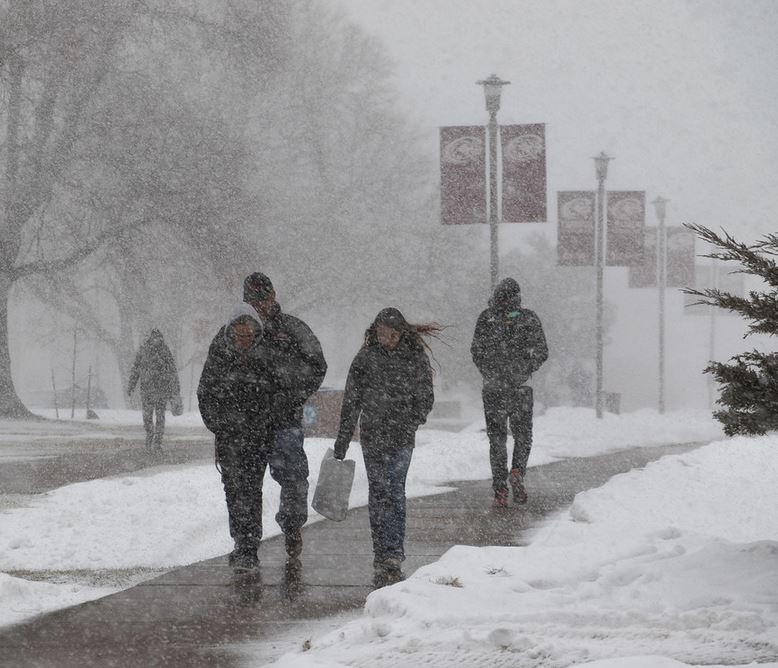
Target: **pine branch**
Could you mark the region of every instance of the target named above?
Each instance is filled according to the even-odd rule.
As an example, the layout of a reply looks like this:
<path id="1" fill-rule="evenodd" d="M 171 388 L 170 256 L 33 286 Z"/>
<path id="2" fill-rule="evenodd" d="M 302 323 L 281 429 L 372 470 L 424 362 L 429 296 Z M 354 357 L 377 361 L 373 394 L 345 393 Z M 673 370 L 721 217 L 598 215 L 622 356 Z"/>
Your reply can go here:
<path id="1" fill-rule="evenodd" d="M 778 263 L 766 255 L 778 255 L 778 237 L 774 234 L 768 235 L 762 240 L 750 246 L 736 240 L 723 229 L 723 237 L 702 225 L 685 222 L 684 226 L 693 231 L 710 244 L 723 250 L 715 251 L 702 256 L 725 261 L 734 261 L 744 266 L 736 272 L 763 277 L 772 287 L 778 288 Z"/>

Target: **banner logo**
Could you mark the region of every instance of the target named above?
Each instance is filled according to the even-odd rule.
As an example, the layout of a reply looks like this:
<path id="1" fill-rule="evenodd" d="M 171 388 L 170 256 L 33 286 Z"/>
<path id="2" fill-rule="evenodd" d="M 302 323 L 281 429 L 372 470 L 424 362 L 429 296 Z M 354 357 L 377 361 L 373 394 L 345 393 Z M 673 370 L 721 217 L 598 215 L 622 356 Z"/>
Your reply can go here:
<path id="1" fill-rule="evenodd" d="M 558 266 L 593 266 L 595 251 L 595 191 L 559 191 L 557 195 L 558 215 L 558 240 L 557 244 L 558 258 Z"/>
<path id="2" fill-rule="evenodd" d="M 502 155 L 502 222 L 545 222 L 547 218 L 547 203 L 545 136 L 545 124 L 533 124 L 531 125 L 509 125 L 500 127 L 500 132 Z"/>
<path id="3" fill-rule="evenodd" d="M 643 263 L 643 259 L 645 236 L 645 191 L 608 191 L 607 196 L 606 266 L 628 266 L 639 265 Z"/>
<path id="4" fill-rule="evenodd" d="M 442 224 L 467 224 L 487 222 L 485 140 L 485 128 L 481 126 L 456 126 L 440 128 L 441 220 Z"/>

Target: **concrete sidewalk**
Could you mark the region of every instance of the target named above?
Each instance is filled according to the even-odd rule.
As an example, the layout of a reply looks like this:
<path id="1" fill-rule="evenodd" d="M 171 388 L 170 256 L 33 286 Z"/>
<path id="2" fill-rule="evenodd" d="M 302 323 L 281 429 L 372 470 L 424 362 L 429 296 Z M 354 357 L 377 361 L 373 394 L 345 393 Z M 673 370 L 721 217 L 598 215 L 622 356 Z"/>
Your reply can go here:
<path id="1" fill-rule="evenodd" d="M 55 429 L 59 423 L 47 425 L 52 434 L 25 440 L 21 434 L 17 443 L 5 439 L 0 445 L 0 494 L 37 494 L 71 483 L 100 478 L 167 464 L 176 464 L 213 459 L 213 436 L 203 428 L 171 427 L 167 429 L 162 452 L 158 454 L 145 452 L 145 433 L 142 427 L 115 426 L 108 429 L 93 427 L 96 435 L 90 435 L 88 429 L 81 428 L 69 434 L 57 435 Z"/>
<path id="2" fill-rule="evenodd" d="M 234 579 L 225 556 L 181 568 L 116 594 L 0 630 L 0 663 L 7 668 L 133 667 L 157 666 L 197 668 L 201 667 L 260 666 L 310 639 L 312 627 L 336 614 L 350 611 L 357 616 L 372 588 L 372 553 L 366 508 L 353 509 L 343 523 L 320 521 L 304 528 L 303 571 L 297 578 L 286 573 L 282 536 L 262 541 L 260 579 Z M 527 480 L 530 503 L 505 510 L 492 510 L 489 482 L 458 483 L 454 492 L 409 500 L 404 572 L 409 575 L 420 566 L 432 562 L 453 545 L 516 545 L 527 539 L 524 531 L 542 521 L 548 514 L 567 506 L 578 492 L 602 484 L 615 474 L 639 467 L 663 455 L 688 450 L 696 445 L 633 449 L 600 457 L 567 460 L 530 469 Z"/>

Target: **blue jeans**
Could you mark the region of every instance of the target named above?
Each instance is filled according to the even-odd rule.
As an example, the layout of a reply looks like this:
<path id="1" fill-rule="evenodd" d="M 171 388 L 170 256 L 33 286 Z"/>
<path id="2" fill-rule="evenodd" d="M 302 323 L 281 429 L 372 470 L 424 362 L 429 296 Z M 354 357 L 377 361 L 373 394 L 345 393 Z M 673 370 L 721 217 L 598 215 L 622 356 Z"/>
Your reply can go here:
<path id="1" fill-rule="evenodd" d="M 377 447 L 373 448 L 363 446 L 363 456 L 367 474 L 369 489 L 368 505 L 374 555 L 376 560 L 391 558 L 404 559 L 404 543 L 406 524 L 406 506 L 405 485 L 414 447 L 411 441 L 411 445 L 387 451 Z"/>
<path id="2" fill-rule="evenodd" d="M 268 463 L 271 477 L 281 486 L 279 510 L 275 519 L 285 535 L 301 528 L 307 520 L 308 512 L 308 478 L 309 472 L 307 456 L 304 451 L 304 433 L 302 427 L 285 427 L 276 432 Z"/>

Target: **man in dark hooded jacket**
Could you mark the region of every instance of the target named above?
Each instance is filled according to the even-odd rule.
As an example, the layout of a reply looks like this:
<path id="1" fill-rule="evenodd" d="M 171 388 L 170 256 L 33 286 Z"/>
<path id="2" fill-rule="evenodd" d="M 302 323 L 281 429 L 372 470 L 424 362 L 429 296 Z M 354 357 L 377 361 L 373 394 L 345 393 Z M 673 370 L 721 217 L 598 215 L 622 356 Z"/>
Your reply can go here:
<path id="1" fill-rule="evenodd" d="M 253 571 L 259 567 L 258 550 L 262 535 L 262 485 L 273 442 L 273 427 L 271 417 L 271 399 L 276 387 L 268 352 L 262 344 L 263 326 L 256 312 L 248 304 L 240 304 L 233 311 L 226 325 L 220 329 L 210 346 L 197 391 L 199 407 L 204 424 L 215 436 L 216 462 L 221 474 L 229 516 L 229 529 L 235 545 L 228 561 L 238 571 Z"/>
<path id="2" fill-rule="evenodd" d="M 150 334 L 137 353 L 130 374 L 128 386 L 128 395 L 131 395 L 139 381 L 142 407 L 143 422 L 146 434 L 145 446 L 148 451 L 155 450 L 160 451 L 165 427 L 165 413 L 167 402 L 179 396 L 180 390 L 178 375 L 174 359 L 159 330 L 153 328 Z"/>
<path id="3" fill-rule="evenodd" d="M 280 504 L 276 519 L 284 534 L 287 554 L 291 560 L 298 559 L 302 551 L 301 527 L 307 522 L 308 504 L 308 461 L 304 450 L 303 407 L 308 398 L 318 390 L 324 378 L 327 368 L 320 343 L 307 324 L 298 318 L 283 312 L 276 299 L 276 294 L 270 278 L 261 272 L 254 272 L 244 279 L 244 301 L 255 309 L 264 325 L 263 343 L 273 355 L 273 370 L 278 384 L 271 399 L 271 415 L 275 432 L 273 449 L 270 458 L 270 474 L 281 485 Z"/>
<path id="4" fill-rule="evenodd" d="M 531 376 L 548 358 L 548 349 L 541 322 L 532 310 L 522 308 L 520 287 L 514 279 L 506 278 L 497 285 L 489 302 L 489 306 L 478 318 L 471 347 L 472 358 L 483 378 L 482 394 L 487 432 L 490 444 L 490 458 L 496 507 L 506 507 L 508 496 L 507 478 L 509 477 L 515 503 L 526 503 L 527 495 L 523 481 L 532 444 L 532 425 L 533 399 L 532 388 L 525 385 Z M 507 467 L 507 428 L 509 423 L 514 440 L 514 446 L 510 472 Z"/>

